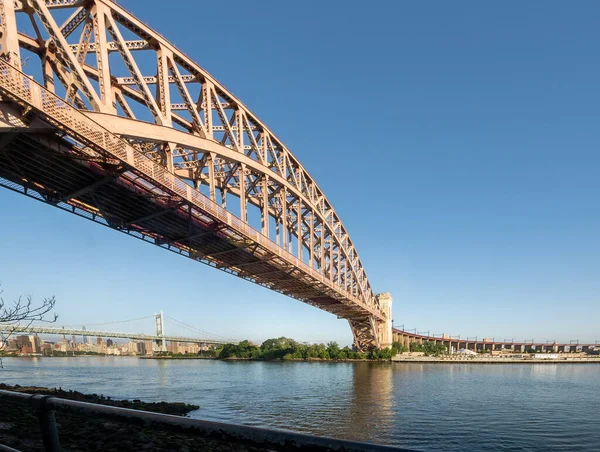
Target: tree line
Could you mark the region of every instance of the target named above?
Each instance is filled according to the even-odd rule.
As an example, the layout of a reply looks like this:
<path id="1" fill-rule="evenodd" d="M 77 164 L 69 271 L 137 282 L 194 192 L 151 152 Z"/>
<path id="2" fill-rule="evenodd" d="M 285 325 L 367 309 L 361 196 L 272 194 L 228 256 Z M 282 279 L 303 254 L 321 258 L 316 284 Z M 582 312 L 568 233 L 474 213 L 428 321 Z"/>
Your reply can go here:
<path id="1" fill-rule="evenodd" d="M 367 352 L 356 351 L 347 346 L 342 348 L 335 342 L 330 342 L 326 344 L 316 344 L 300 343 L 292 339 L 284 337 L 267 339 L 261 345 L 257 345 L 247 340 L 234 344 L 230 343 L 222 345 L 212 351 L 215 357 L 221 359 L 229 359 L 233 358 L 263 360 L 389 360 L 396 354 L 409 351 L 409 348 L 397 342 L 393 343 L 390 349 L 374 349 Z M 442 345 L 431 343 L 418 344 L 413 342 L 410 346 L 410 351 L 420 351 L 428 355 L 438 355 L 446 352 L 446 347 Z"/>
<path id="2" fill-rule="evenodd" d="M 425 356 L 438 356 L 447 352 L 447 347 L 442 344 L 437 344 L 434 342 L 426 341 L 428 342 L 418 343 L 414 342 L 410 343 L 410 352 L 423 352 Z"/>

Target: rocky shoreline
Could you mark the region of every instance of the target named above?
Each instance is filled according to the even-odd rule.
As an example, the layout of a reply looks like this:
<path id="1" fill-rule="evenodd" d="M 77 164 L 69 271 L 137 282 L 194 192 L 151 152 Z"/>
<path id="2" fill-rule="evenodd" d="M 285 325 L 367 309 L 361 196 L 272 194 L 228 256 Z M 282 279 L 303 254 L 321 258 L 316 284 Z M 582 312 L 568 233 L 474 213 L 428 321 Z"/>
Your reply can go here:
<path id="1" fill-rule="evenodd" d="M 105 451 L 109 452 L 134 451 L 235 451 L 259 451 L 260 449 L 239 444 L 234 444 L 216 439 L 208 439 L 187 435 L 183 432 L 175 434 L 171 431 L 152 428 L 144 425 L 135 425 L 116 422 L 109 417 L 99 416 L 90 417 L 76 416 L 69 413 L 57 412 L 56 417 L 62 449 L 66 451 Z M 0 400 L 0 443 L 22 451 L 43 451 L 38 420 L 31 407 L 8 400 Z M 169 403 L 165 402 L 149 403 L 138 400 L 118 400 L 95 394 L 84 394 L 79 392 L 37 387 L 25 387 L 0 384 L 0 389 L 35 394 L 49 395 L 67 399 L 174 415 L 186 415 L 200 407 L 184 403 Z"/>
<path id="2" fill-rule="evenodd" d="M 70 390 L 66 391 L 61 388 L 48 388 L 16 385 L 12 386 L 0 383 L 0 390 L 5 390 L 33 394 L 48 395 L 64 399 L 93 403 L 116 407 L 148 411 L 158 413 L 185 416 L 191 412 L 200 408 L 198 405 L 188 404 L 180 402 L 144 402 L 140 400 L 120 400 L 96 394 L 85 394 L 75 391 Z"/>
<path id="3" fill-rule="evenodd" d="M 79 410 L 70 408 L 65 410 L 57 409 L 55 416 L 61 450 L 71 452 L 103 451 L 110 452 L 154 451 L 161 452 L 173 451 L 188 452 L 196 451 L 233 452 L 269 452 L 299 450 L 331 452 L 336 451 L 360 452 L 397 449 L 371 444 L 355 443 L 289 432 L 207 422 L 196 423 L 184 420 L 168 423 L 166 417 L 157 418 L 149 415 L 134 418 L 115 412 Z M 0 395 L 0 451 L 3 445 L 21 451 L 44 451 L 37 416 L 30 403 Z M 130 408 L 166 414 L 187 414 L 197 409 L 196 405 L 163 402 L 149 403 L 138 400 L 116 400 L 105 396 L 38 387 L 25 387 L 0 384 L 0 390 L 53 396 L 57 398 L 124 408 Z"/>

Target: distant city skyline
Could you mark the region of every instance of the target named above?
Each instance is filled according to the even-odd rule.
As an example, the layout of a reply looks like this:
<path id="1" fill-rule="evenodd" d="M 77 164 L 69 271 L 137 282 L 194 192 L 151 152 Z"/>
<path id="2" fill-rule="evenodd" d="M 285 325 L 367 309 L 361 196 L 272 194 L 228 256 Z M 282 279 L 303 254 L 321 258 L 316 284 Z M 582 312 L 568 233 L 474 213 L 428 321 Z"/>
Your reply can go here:
<path id="1" fill-rule="evenodd" d="M 593 342 L 600 339 L 597 322 L 600 312 L 600 226 L 598 169 L 600 64 L 595 57 L 599 31 L 595 22 L 600 6 L 587 1 L 574 8 L 554 1 L 540 5 L 438 4 L 435 15 L 427 5 L 391 3 L 372 12 L 351 1 L 342 8 L 325 4 L 321 15 L 301 4 L 238 4 L 229 20 L 232 32 L 214 46 L 202 46 L 188 37 L 197 20 L 194 8 L 215 16 L 220 5 L 189 3 L 185 17 L 167 9 L 157 14 L 146 2 L 130 0 L 124 6 L 155 28 L 228 86 L 278 134 L 321 186 L 340 215 L 358 249 L 375 292 L 391 292 L 395 324 L 433 333 L 503 338 Z M 352 343 L 347 322 L 304 304 L 0 188 L 0 280 L 6 302 L 22 294 L 32 294 L 35 300 L 55 294 L 60 324 L 79 325 L 141 317 L 162 310 L 214 335 L 257 341 L 284 335 L 300 341 Z M 240 52 L 239 41 L 246 38 L 250 8 L 271 26 L 253 29 L 252 48 Z M 206 36 L 223 36 L 222 24 L 205 20 Z"/>
<path id="2" fill-rule="evenodd" d="M 2 352 L 9 355 L 13 353 L 21 355 L 48 355 L 57 352 L 68 354 L 70 352 L 90 353 L 119 356 L 146 355 L 151 355 L 155 352 L 160 351 L 160 346 L 153 341 L 138 341 L 132 340 L 123 343 L 111 338 L 105 339 L 101 337 L 88 337 L 84 339 L 94 339 L 90 341 L 83 340 L 79 343 L 75 337 L 68 339 L 64 337 L 56 339 L 48 338 L 43 335 L 18 334 L 9 336 L 7 343 Z M 175 353 L 187 353 L 198 354 L 201 347 L 197 344 L 187 344 L 181 345 L 176 342 L 168 344 L 168 351 Z"/>

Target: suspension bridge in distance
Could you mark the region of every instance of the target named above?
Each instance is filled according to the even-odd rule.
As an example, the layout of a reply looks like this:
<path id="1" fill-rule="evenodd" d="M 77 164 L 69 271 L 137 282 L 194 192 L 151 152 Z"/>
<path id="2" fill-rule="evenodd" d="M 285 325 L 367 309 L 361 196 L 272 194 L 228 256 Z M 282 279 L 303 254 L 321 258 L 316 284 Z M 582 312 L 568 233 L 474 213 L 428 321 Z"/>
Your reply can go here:
<path id="1" fill-rule="evenodd" d="M 68 336 L 77 336 L 127 339 L 145 341 L 153 341 L 160 345 L 161 351 L 166 351 L 166 341 L 172 342 L 191 343 L 211 345 L 219 345 L 227 343 L 238 343 L 235 340 L 221 339 L 167 335 L 165 333 L 164 314 L 162 312 L 152 316 L 134 320 L 142 320 L 154 317 L 155 325 L 155 334 L 107 331 L 92 329 L 88 329 L 84 326 L 81 328 L 72 328 L 30 325 L 18 325 L 0 324 L 0 332 L 11 335 L 19 334 L 32 334 L 37 335 L 42 334 Z M 196 332 L 210 334 L 202 331 L 169 317 L 169 319 L 184 327 Z M 124 320 L 126 321 L 113 322 L 111 324 L 131 322 L 133 320 Z"/>

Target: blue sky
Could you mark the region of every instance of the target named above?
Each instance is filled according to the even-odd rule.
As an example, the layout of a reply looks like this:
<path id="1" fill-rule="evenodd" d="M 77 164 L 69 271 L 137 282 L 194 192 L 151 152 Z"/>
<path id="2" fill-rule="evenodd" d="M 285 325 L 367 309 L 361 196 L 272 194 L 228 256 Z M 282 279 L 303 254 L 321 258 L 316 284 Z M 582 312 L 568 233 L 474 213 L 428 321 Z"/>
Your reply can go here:
<path id="1" fill-rule="evenodd" d="M 600 136 L 600 31 L 597 26 L 600 4 L 591 1 L 569 4 L 562 2 L 375 2 L 366 7 L 364 2 L 229 2 L 225 12 L 219 2 L 177 1 L 187 13 L 157 1 L 121 0 L 120 4 L 151 25 L 220 80 L 249 107 L 287 144 L 324 190 L 342 218 L 356 244 L 374 289 L 394 295 L 394 322 L 421 331 L 514 339 L 600 340 L 600 217 L 599 200 Z M 0 276 L 7 298 L 24 293 L 57 295 L 60 324 L 79 324 L 140 317 L 162 309 L 171 316 L 222 336 L 259 340 L 283 334 L 300 340 L 352 342 L 347 323 L 319 310 L 5 190 L 0 190 Z"/>

